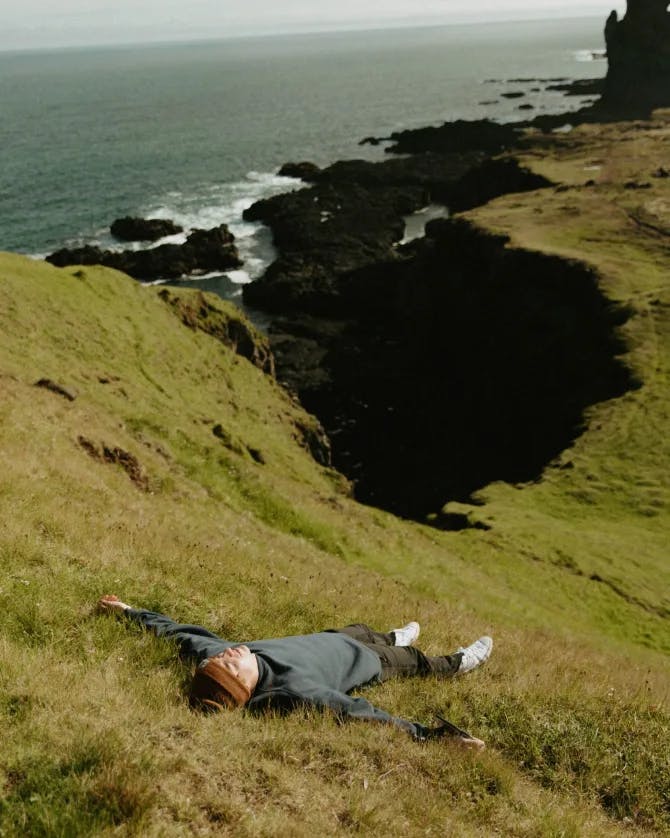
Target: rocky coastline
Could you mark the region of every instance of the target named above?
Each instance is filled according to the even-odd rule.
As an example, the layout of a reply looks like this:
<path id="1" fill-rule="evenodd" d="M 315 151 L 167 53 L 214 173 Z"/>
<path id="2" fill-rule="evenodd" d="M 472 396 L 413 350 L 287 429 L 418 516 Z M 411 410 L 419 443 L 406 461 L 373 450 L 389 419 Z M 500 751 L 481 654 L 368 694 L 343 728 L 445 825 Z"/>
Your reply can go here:
<path id="1" fill-rule="evenodd" d="M 331 441 L 334 465 L 351 479 L 358 500 L 446 528 L 461 527 L 466 522 L 442 511 L 447 501 L 473 502 L 473 492 L 496 480 L 518 483 L 533 480 L 581 432 L 584 410 L 593 403 L 620 395 L 636 383 L 618 357 L 623 348 L 615 330 L 628 317 L 625 309 L 612 304 L 602 295 L 594 272 L 581 263 L 510 247 L 508 239 L 487 233 L 462 218 L 430 221 L 425 237 L 398 249 L 392 256 L 340 275 L 319 297 L 313 285 L 310 297 L 293 296 L 283 315 L 275 319 L 269 335 L 279 377 L 321 421 Z"/>
<path id="2" fill-rule="evenodd" d="M 552 145 L 558 128 L 649 117 L 652 107 L 670 99 L 670 84 L 661 97 L 656 84 L 634 99 L 628 94 L 634 77 L 623 67 L 634 49 L 629 39 L 627 50 L 612 50 L 607 79 L 553 84 L 567 95 L 603 94 L 592 106 L 570 113 L 506 125 L 480 120 L 398 132 L 387 138 L 367 138 L 361 142 L 390 142 L 386 152 L 399 156 L 384 162 L 341 161 L 322 171 L 309 162 L 287 164 L 281 172 L 302 178 L 310 188 L 254 204 L 244 216 L 270 225 L 280 255 L 263 276 L 243 290 L 245 302 L 275 315 L 270 335 L 279 377 L 322 422 L 332 443 L 334 464 L 352 480 L 358 499 L 447 529 L 468 526 L 468 516 L 447 512 L 447 501 L 476 502 L 476 491 L 492 481 L 523 482 L 534 480 L 581 433 L 588 405 L 619 396 L 640 383 L 620 359 L 623 349 L 618 330 L 630 312 L 605 298 L 594 270 L 584 263 L 519 248 L 459 217 L 429 222 L 423 238 L 401 245 L 403 216 L 428 204 L 442 204 L 452 214 L 478 207 L 499 196 L 541 189 L 557 193 L 574 188 L 531 172 L 519 159 Z M 630 0 L 628 17 L 651 26 L 658 16 L 651 0 Z M 646 33 L 637 42 L 656 45 L 644 66 L 666 62 L 668 47 Z M 594 188 L 595 180 L 585 177 L 582 188 Z M 622 31 L 631 33 L 630 20 L 623 21 Z M 609 20 L 608 48 L 614 38 Z"/>
<path id="3" fill-rule="evenodd" d="M 101 265 L 119 270 L 137 279 L 143 280 L 176 279 L 184 275 L 234 269 L 242 266 L 232 232 L 223 224 L 208 230 L 193 230 L 183 243 L 166 243 L 145 249 L 114 251 L 88 245 L 80 248 L 63 248 L 46 257 L 46 261 L 58 267 L 73 265 Z M 168 220 L 125 218 L 114 221 L 109 229 L 119 240 L 151 242 L 182 232 L 182 228 Z"/>
<path id="4" fill-rule="evenodd" d="M 322 169 L 307 161 L 288 163 L 278 173 L 303 179 L 305 188 L 256 202 L 243 216 L 270 226 L 278 256 L 261 277 L 243 288 L 244 304 L 272 316 L 269 335 L 277 376 L 322 423 L 331 443 L 333 464 L 351 480 L 357 499 L 446 529 L 468 526 L 468 516 L 454 516 L 444 508 L 451 500 L 475 505 L 477 490 L 496 480 L 518 483 L 534 480 L 581 432 L 587 407 L 639 385 L 620 357 L 623 347 L 618 330 L 630 313 L 604 296 L 595 272 L 583 262 L 524 249 L 458 215 L 501 196 L 545 190 L 550 195 L 574 188 L 533 171 L 524 161 L 557 143 L 565 127 L 646 117 L 662 98 L 655 83 L 645 97 L 630 97 L 631 20 L 657 20 L 652 0 L 629 0 L 629 13 L 616 30 L 611 17 L 606 28 L 610 58 L 607 79 L 570 83 L 563 79 L 542 80 L 569 95 L 603 94 L 595 104 L 574 112 L 504 125 L 485 120 L 458 121 L 361 141 L 388 144 L 389 159 L 379 162 L 347 159 Z M 183 244 L 114 252 L 90 248 L 58 252 L 47 258 L 55 265 L 104 263 L 144 280 L 240 266 L 232 236 L 224 225 L 209 231 L 194 231 Z M 422 237 L 403 243 L 407 217 L 430 205 L 440 205 L 450 217 L 429 222 Z M 123 219 L 112 227 L 120 237 L 150 239 L 164 235 L 153 220 Z M 663 46 L 653 65 L 664 67 L 668 57 Z M 596 181 L 586 177 L 579 188 L 592 189 Z"/>

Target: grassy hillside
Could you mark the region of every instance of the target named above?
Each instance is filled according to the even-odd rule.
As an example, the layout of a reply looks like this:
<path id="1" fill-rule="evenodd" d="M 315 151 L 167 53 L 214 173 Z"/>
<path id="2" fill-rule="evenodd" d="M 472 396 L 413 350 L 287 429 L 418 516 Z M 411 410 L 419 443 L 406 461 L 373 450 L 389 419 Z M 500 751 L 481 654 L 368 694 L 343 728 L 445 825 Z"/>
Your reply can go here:
<path id="1" fill-rule="evenodd" d="M 563 836 L 661 833 L 670 828 L 670 767 L 667 744 L 670 634 L 669 483 L 670 256 L 663 233 L 633 219 L 634 214 L 661 227 L 670 202 L 670 180 L 648 176 L 667 159 L 666 122 L 653 129 L 584 128 L 529 154 L 527 164 L 572 188 L 503 198 L 469 215 L 482 225 L 512 234 L 512 244 L 587 260 L 601 272 L 603 291 L 633 308 L 623 333 L 641 389 L 591 410 L 585 434 L 533 485 L 488 487 L 472 514 L 492 527 L 445 534 L 350 501 L 344 479 L 313 461 L 306 445 L 313 423 L 270 377 L 211 335 L 183 324 L 178 307 L 120 274 L 95 268 L 60 270 L 11 255 L 0 256 L 0 733 L 0 835 L 443 835 Z M 448 743 L 415 744 L 400 732 L 361 723 L 339 726 L 328 716 L 304 712 L 287 719 L 194 715 L 184 699 L 189 673 L 170 647 L 113 618 L 95 616 L 93 604 L 106 591 L 238 639 L 302 632 L 362 620 L 383 629 L 416 618 L 423 624 L 421 647 L 436 654 L 490 632 L 496 643 L 490 663 L 461 680 L 390 683 L 366 691 L 371 701 L 399 715 L 429 723 L 441 711 L 489 743 L 485 755 L 464 754 Z M 34 384 L 44 377 L 77 395 L 74 400 Z M 221 323 L 233 310 L 210 298 Z M 631 177 L 650 182 L 649 189 L 624 188 Z M 197 300 L 180 290 L 185 306 Z"/>

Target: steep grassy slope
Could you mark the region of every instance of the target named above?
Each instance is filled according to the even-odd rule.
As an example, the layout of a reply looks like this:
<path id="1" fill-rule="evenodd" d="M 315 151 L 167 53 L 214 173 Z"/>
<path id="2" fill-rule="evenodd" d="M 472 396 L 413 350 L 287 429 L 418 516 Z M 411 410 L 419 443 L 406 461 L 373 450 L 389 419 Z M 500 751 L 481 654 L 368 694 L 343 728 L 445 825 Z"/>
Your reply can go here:
<path id="1" fill-rule="evenodd" d="M 314 461 L 305 447 L 313 423 L 269 377 L 208 334 L 188 328 L 157 292 L 104 269 L 60 270 L 9 255 L 0 257 L 0 736 L 0 834 L 301 835 L 361 833 L 375 835 L 596 835 L 657 833 L 670 827 L 670 769 L 667 746 L 669 673 L 668 462 L 670 315 L 667 242 L 628 219 L 626 203 L 635 194 L 614 177 L 591 187 L 502 199 L 472 214 L 477 222 L 512 234 L 514 244 L 586 259 L 600 270 L 605 292 L 635 309 L 625 328 L 629 363 L 643 383 L 641 389 L 591 410 L 587 431 L 535 485 L 491 485 L 472 514 L 492 527 L 445 534 L 351 502 L 343 479 Z M 489 752 L 473 758 L 442 742 L 419 746 L 398 732 L 357 723 L 339 728 L 331 718 L 304 712 L 288 719 L 250 718 L 239 712 L 205 719 L 190 712 L 183 696 L 189 673 L 169 647 L 116 620 L 95 616 L 92 604 L 105 591 L 239 639 L 312 630 L 362 619 L 383 629 L 415 617 L 423 623 L 422 648 L 442 652 L 488 631 L 497 641 L 489 665 L 459 681 L 390 683 L 367 691 L 372 701 L 396 713 L 430 723 L 440 710 L 487 740 Z M 599 134 L 604 150 L 592 153 L 594 136 L 531 156 L 532 165 L 567 183 L 581 183 L 587 155 L 640 154 L 637 145 L 620 143 L 615 126 Z M 661 126 L 635 135 L 662 156 L 666 134 Z M 44 377 L 78 393 L 74 401 L 34 383 Z M 661 208 L 669 182 L 658 178 L 646 196 Z"/>

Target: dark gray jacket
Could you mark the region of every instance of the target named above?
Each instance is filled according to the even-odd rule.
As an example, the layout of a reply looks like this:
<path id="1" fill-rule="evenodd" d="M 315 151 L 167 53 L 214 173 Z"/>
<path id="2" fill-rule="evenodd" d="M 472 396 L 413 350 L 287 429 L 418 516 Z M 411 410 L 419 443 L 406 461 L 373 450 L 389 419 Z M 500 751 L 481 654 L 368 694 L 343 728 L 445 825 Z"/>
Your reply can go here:
<path id="1" fill-rule="evenodd" d="M 258 657 L 259 681 L 247 706 L 252 710 L 276 709 L 287 710 L 300 705 L 310 705 L 334 711 L 339 718 L 354 718 L 394 724 L 417 738 L 423 738 L 424 727 L 390 715 L 361 697 L 352 697 L 347 693 L 356 688 L 379 680 L 381 665 L 379 657 L 362 643 L 336 631 L 245 642 L 225 641 L 200 626 L 179 624 L 165 616 L 152 611 L 129 609 L 126 614 L 160 636 L 173 639 L 179 644 L 181 654 L 198 662 L 214 656 L 228 648 L 244 644 Z"/>

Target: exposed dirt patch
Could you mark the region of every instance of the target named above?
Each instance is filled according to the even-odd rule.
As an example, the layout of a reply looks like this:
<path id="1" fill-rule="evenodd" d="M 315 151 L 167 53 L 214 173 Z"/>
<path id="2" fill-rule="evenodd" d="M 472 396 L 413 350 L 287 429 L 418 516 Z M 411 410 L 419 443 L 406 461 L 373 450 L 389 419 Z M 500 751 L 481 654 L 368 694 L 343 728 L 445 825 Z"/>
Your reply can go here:
<path id="1" fill-rule="evenodd" d="M 77 442 L 89 456 L 98 461 L 121 466 L 133 483 L 143 491 L 149 491 L 149 480 L 137 458 L 132 454 L 117 446 L 112 447 L 102 443 L 100 446 L 85 437 L 80 435 Z"/>

